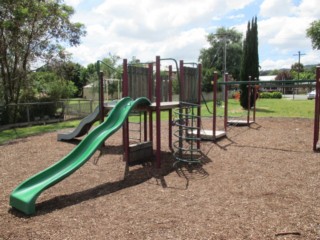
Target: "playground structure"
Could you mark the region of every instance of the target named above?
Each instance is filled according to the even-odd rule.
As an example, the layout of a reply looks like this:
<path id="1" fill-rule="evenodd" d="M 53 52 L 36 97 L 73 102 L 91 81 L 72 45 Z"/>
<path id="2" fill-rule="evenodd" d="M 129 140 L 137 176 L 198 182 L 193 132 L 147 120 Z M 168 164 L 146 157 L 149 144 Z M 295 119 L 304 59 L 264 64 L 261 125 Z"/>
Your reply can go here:
<path id="1" fill-rule="evenodd" d="M 155 62 L 143 64 L 128 65 L 126 59 L 123 60 L 123 96 L 129 96 L 135 98 L 143 96 L 147 96 L 152 102 L 149 108 L 143 113 L 144 119 L 144 142 L 150 146 L 149 142 L 153 143 L 155 135 L 155 147 L 156 167 L 161 168 L 161 119 L 160 114 L 164 111 L 168 112 L 168 122 L 169 134 L 168 145 L 171 150 L 177 152 L 174 155 L 178 161 L 189 162 L 194 162 L 194 152 L 200 152 L 200 141 L 199 137 L 182 136 L 189 133 L 187 132 L 196 130 L 200 135 L 200 106 L 201 74 L 201 64 L 195 68 L 185 66 L 184 61 L 179 62 L 179 68 L 177 61 L 170 58 L 162 59 L 158 55 Z M 167 78 L 163 78 L 161 74 L 161 62 L 165 61 L 174 61 L 177 72 L 178 80 L 180 84 L 180 92 L 179 101 L 172 101 L 172 64 L 168 68 Z M 129 138 L 130 132 L 127 120 L 123 127 L 124 160 L 127 162 L 133 161 L 132 156 Z M 179 109 L 179 112 L 175 112 L 179 120 L 174 121 L 179 128 L 179 135 L 175 134 L 178 138 L 178 142 L 173 144 L 172 135 L 173 109 Z M 153 132 L 153 113 L 155 113 L 155 134 Z M 197 128 L 189 122 L 197 119 Z M 186 148 L 186 140 L 188 140 L 188 148 Z M 192 108 L 192 114 L 188 113 Z M 197 108 L 196 115 L 194 109 Z M 149 124 L 149 129 L 147 126 L 147 121 Z"/>
<path id="2" fill-rule="evenodd" d="M 277 83 L 274 81 L 252 81 L 250 76 L 248 81 L 229 82 L 227 73 L 223 76 L 224 80 L 222 83 L 217 81 L 218 76 L 215 72 L 213 79 L 213 94 L 212 129 L 203 129 L 201 123 L 201 113 L 194 110 L 196 106 L 191 104 L 201 104 L 200 96 L 201 92 L 193 91 L 201 88 L 201 64 L 195 68 L 185 67 L 183 61 L 180 61 L 180 69 L 175 59 L 162 59 L 158 56 L 155 62 L 140 64 L 128 64 L 126 59 L 123 63 L 123 79 L 122 90 L 123 96 L 129 96 L 135 99 L 140 96 L 146 96 L 153 102 L 149 110 L 144 111 L 142 115 L 135 113 L 140 118 L 140 135 L 144 132 L 143 142 L 141 136 L 138 149 L 142 149 L 141 147 L 146 144 L 151 152 L 150 147 L 153 140 L 153 120 L 152 112 L 155 112 L 156 118 L 156 158 L 157 166 L 160 167 L 160 158 L 161 146 L 159 143 L 161 138 L 160 115 L 160 111 L 168 111 L 169 119 L 169 146 L 173 151 L 172 136 L 178 137 L 184 133 L 187 134 L 186 138 L 193 137 L 195 141 L 204 140 L 210 140 L 215 141 L 227 135 L 227 126 L 249 126 L 256 121 L 256 98 L 252 98 L 251 95 L 257 96 L 257 90 L 259 86 L 267 87 L 268 86 L 273 87 L 277 84 L 281 84 L 281 88 L 293 88 L 301 87 L 316 81 L 313 80 L 296 81 L 294 80 L 282 81 Z M 246 84 L 248 89 L 248 102 L 247 113 L 244 119 L 228 117 L 228 94 L 230 85 Z M 172 102 L 172 65 L 168 67 L 168 75 L 165 79 L 161 76 L 160 61 L 173 61 L 177 70 L 177 75 L 180 86 L 180 94 L 179 102 Z M 223 129 L 217 129 L 217 107 L 218 85 L 224 86 L 224 102 Z M 130 145 L 129 140 L 130 130 L 129 123 L 125 123 L 123 140 L 125 153 L 124 160 L 130 162 L 136 160 L 129 156 L 133 149 Z M 103 88 L 103 74 L 99 71 L 100 87 L 100 122 L 104 121 L 105 112 L 112 108 L 114 104 L 104 105 Z M 185 110 L 174 111 L 176 117 L 181 118 L 186 118 L 186 121 L 180 120 L 175 123 L 179 127 L 179 131 L 172 134 L 172 110 L 176 108 Z M 316 123 L 319 109 L 316 97 L 315 111 L 314 142 L 316 141 L 316 134 L 319 130 Z M 147 116 L 149 116 L 149 140 L 147 132 Z M 98 70 L 100 63 L 106 65 L 115 71 L 113 68 L 104 62 L 98 61 Z M 182 148 L 182 143 L 174 144 L 175 148 Z M 189 69 L 196 69 L 191 75 L 188 73 Z M 190 119 L 199 123 L 190 125 Z M 254 101 L 252 109 L 250 106 L 251 98 Z M 186 103 L 191 103 L 190 107 L 186 107 Z M 315 143 L 313 149 L 317 150 L 316 143 Z M 189 124 L 184 126 L 179 123 L 185 123 Z M 189 110 L 192 114 L 189 117 Z M 181 141 L 185 138 L 181 136 Z M 198 142 L 196 146 L 201 146 Z M 188 97 L 184 98 L 185 94 Z M 186 65 L 191 63 L 184 63 Z M 141 120 L 143 118 L 143 125 Z"/>
<path id="3" fill-rule="evenodd" d="M 110 111 L 108 117 L 104 121 L 104 108 L 102 85 L 100 89 L 100 118 L 101 124 L 87 135 L 70 153 L 55 164 L 21 183 L 10 195 L 10 205 L 26 214 L 34 214 L 36 200 L 43 191 L 61 181 L 73 173 L 89 160 L 96 150 L 100 148 L 108 138 L 122 126 L 123 132 L 124 159 L 128 165 L 130 161 L 141 160 L 140 156 L 147 157 L 139 153 L 135 154 L 136 149 L 153 155 L 153 139 L 155 135 L 156 155 L 156 167 L 160 168 L 162 163 L 161 152 L 161 119 L 160 115 L 162 111 L 168 111 L 169 118 L 168 122 L 169 128 L 168 141 L 169 147 L 172 151 L 177 163 L 201 163 L 201 152 L 200 148 L 201 132 L 201 64 L 196 67 L 186 67 L 182 60 L 179 66 L 174 59 L 161 59 L 158 55 L 155 62 L 144 65 L 128 65 L 126 59 L 123 60 L 123 99 L 114 105 Z M 169 66 L 168 79 L 164 81 L 161 75 L 161 61 L 175 61 L 180 88 L 180 97 L 178 102 L 172 102 L 172 67 Z M 135 146 L 135 151 L 130 144 L 130 131 L 128 117 L 132 110 L 142 116 L 143 122 L 139 130 L 143 137 L 139 139 L 139 144 Z M 317 69 L 314 132 L 314 142 L 313 147 L 314 151 L 319 150 L 319 128 L 320 98 L 320 68 Z M 224 81 L 224 85 L 239 84 L 257 85 L 262 83 L 257 81 L 239 82 L 232 82 Z M 167 81 L 168 86 L 168 96 L 163 95 L 165 87 L 163 83 Z M 153 135 L 153 114 L 155 114 L 156 133 Z M 172 124 L 174 122 L 178 129 L 173 133 Z M 215 134 L 215 115 L 214 117 L 212 134 Z M 217 78 L 215 74 L 214 90 L 217 85 Z M 177 118 L 173 122 L 173 109 Z M 216 91 L 214 91 L 214 102 L 216 105 Z M 177 140 L 173 143 L 172 135 L 176 136 Z M 225 130 L 227 125 L 225 117 L 224 122 Z M 224 114 L 227 116 L 227 106 Z M 100 80 L 103 75 L 99 73 Z M 211 139 L 216 141 L 216 136 Z"/>
<path id="4" fill-rule="evenodd" d="M 316 91 L 315 102 L 314 121 L 313 151 L 319 151 L 320 149 L 319 137 L 320 105 L 320 65 L 316 69 L 316 80 L 283 80 L 275 82 L 276 81 L 256 81 L 258 80 L 252 81 L 250 78 L 249 81 L 243 81 L 229 82 L 226 80 L 218 84 L 226 85 L 226 89 L 228 89 L 228 86 L 236 84 L 246 84 L 248 88 L 248 110 L 247 119 L 245 124 L 248 125 L 251 123 L 250 118 L 250 113 L 251 109 L 250 105 L 251 93 L 252 93 L 251 89 L 254 89 L 253 93 L 255 97 L 257 93 L 256 90 L 259 86 L 268 86 L 281 85 L 281 88 L 293 88 L 306 87 L 310 87 L 310 84 L 315 83 L 314 87 Z M 256 116 L 256 103 L 254 97 L 253 118 L 253 122 L 255 122 Z M 225 110 L 225 119 L 227 119 L 227 110 Z"/>
<path id="5" fill-rule="evenodd" d="M 256 119 L 256 107 L 257 85 L 252 86 L 252 84 L 250 84 L 251 80 L 252 80 L 250 75 L 249 78 L 248 83 L 243 83 L 241 84 L 246 84 L 247 89 L 248 89 L 247 93 L 248 97 L 247 104 L 248 102 L 247 108 L 247 112 L 246 119 L 229 119 L 228 116 L 228 110 L 225 110 L 225 119 L 227 119 L 227 124 L 229 125 L 242 126 L 250 126 L 250 124 L 255 123 Z M 225 89 L 227 95 L 228 93 L 229 86 L 228 83 L 228 74 L 226 74 L 224 84 L 225 82 Z M 251 100 L 253 100 L 253 109 L 251 106 Z M 253 113 L 252 120 L 251 119 L 251 108 Z M 226 98 L 225 101 L 228 101 L 228 98 Z M 252 95 L 256 97 L 252 98 Z M 228 104 L 225 105 L 228 106 Z"/>
<path id="6" fill-rule="evenodd" d="M 123 126 L 124 159 L 128 164 L 130 155 L 129 152 L 129 134 L 128 119 L 129 113 L 135 110 L 144 114 L 144 140 L 147 140 L 147 132 L 146 119 L 147 111 L 149 112 L 150 132 L 149 139 L 153 138 L 152 130 L 153 128 L 152 113 L 156 112 L 156 163 L 157 167 L 161 167 L 161 144 L 160 111 L 169 111 L 169 115 L 172 116 L 172 109 L 179 106 L 179 102 L 161 102 L 161 86 L 160 63 L 161 59 L 157 56 L 156 61 L 156 81 L 155 92 L 156 102 L 152 104 L 147 98 L 134 95 L 135 99 L 124 96 L 135 92 L 129 89 L 134 87 L 135 83 L 128 81 L 133 79 L 133 74 L 129 77 L 128 71 L 129 67 L 126 64 L 126 60 L 124 60 L 123 69 L 123 98 L 113 106 L 106 120 L 92 131 L 67 155 L 55 164 L 22 182 L 19 186 L 14 189 L 10 196 L 10 205 L 16 209 L 28 215 L 35 213 L 35 203 L 40 194 L 45 190 L 61 181 L 73 173 L 89 160 L 96 150 L 100 148 L 108 138 L 122 126 Z M 186 151 L 190 152 L 193 157 L 195 148 L 188 149 L 184 149 L 179 145 L 179 156 L 178 161 L 190 161 L 181 154 Z M 149 64 L 149 70 L 144 72 L 149 76 L 148 89 L 152 90 L 153 79 L 149 78 L 153 75 L 151 71 L 152 64 Z M 104 112 L 105 108 L 104 103 L 100 101 L 99 111 L 101 119 L 104 120 Z M 101 86 L 100 91 L 100 98 L 103 100 L 103 91 Z M 169 146 L 172 146 L 172 139 L 170 133 L 169 140 Z M 153 97 L 151 91 L 147 95 L 151 100 Z M 197 138 L 197 146 L 200 146 L 200 142 Z M 189 141 L 193 142 L 194 138 L 188 138 Z M 132 66 L 131 73 L 136 66 Z M 200 113 L 200 108 L 198 104 L 198 113 Z M 183 60 L 179 63 L 183 66 Z M 99 73 L 100 79 L 103 75 Z M 145 92 L 141 92 L 138 94 L 145 94 Z M 171 131 L 171 120 L 169 122 Z M 138 89 L 143 89 L 141 85 Z M 194 89 L 190 87 L 190 92 Z M 171 96 L 169 96 L 168 100 L 171 100 Z M 180 123 L 184 120 L 179 119 Z M 187 99 L 185 95 L 183 99 Z M 198 87 L 198 92 L 201 90 Z M 179 142 L 182 142 L 182 137 Z"/>

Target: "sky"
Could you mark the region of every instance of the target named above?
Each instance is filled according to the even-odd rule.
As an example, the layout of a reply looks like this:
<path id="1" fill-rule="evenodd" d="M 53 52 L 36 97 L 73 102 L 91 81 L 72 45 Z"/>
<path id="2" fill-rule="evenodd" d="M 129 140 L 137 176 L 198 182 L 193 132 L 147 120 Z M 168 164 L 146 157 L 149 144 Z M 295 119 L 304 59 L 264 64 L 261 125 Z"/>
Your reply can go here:
<path id="1" fill-rule="evenodd" d="M 197 62 L 201 49 L 208 48 L 207 35 L 211 33 L 215 33 L 217 28 L 224 27 L 230 29 L 234 28 L 245 36 L 248 21 L 257 15 L 258 23 L 259 55 L 259 62 L 262 70 L 289 68 L 298 61 L 298 52 L 302 53 L 300 61 L 304 65 L 320 63 L 320 52 L 312 49 L 311 39 L 306 36 L 306 30 L 314 20 L 318 20 L 318 0 L 228 0 L 140 0 L 136 1 L 130 0 L 65 0 L 66 4 L 73 6 L 75 11 L 71 21 L 83 23 L 86 27 L 87 35 L 83 37 L 80 45 L 76 47 L 66 48 L 73 55 L 72 60 L 85 66 L 107 57 L 111 54 L 130 60 L 134 58 L 138 59 L 142 62 L 154 61 L 156 56 L 163 58 L 172 58 L 189 62 Z"/>

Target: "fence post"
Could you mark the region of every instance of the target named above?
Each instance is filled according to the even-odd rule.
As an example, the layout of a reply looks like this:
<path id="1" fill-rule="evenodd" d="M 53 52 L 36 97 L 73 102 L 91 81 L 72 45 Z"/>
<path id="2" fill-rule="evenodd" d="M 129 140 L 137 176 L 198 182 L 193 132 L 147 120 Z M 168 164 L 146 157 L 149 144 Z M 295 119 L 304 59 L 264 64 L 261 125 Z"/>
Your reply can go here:
<path id="1" fill-rule="evenodd" d="M 30 118 L 29 105 L 27 105 L 27 122 L 30 123 Z"/>

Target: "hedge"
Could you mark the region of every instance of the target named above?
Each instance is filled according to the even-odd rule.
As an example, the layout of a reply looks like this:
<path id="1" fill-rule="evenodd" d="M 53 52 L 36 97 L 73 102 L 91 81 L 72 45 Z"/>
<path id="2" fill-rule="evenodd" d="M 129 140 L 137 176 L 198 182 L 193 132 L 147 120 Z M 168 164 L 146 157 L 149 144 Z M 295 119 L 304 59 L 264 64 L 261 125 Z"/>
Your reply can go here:
<path id="1" fill-rule="evenodd" d="M 261 92 L 259 95 L 260 98 L 264 98 L 275 99 L 281 99 L 282 97 L 282 93 L 280 92 Z"/>

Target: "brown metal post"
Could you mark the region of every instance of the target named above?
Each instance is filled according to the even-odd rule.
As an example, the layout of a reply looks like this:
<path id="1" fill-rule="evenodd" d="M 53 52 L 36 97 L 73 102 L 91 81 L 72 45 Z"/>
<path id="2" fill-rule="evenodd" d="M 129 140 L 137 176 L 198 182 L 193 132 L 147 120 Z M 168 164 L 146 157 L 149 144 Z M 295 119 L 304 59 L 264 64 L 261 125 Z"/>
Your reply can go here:
<path id="1" fill-rule="evenodd" d="M 144 140 L 145 142 L 148 141 L 147 128 L 147 112 L 145 111 L 143 112 L 144 120 Z"/>
<path id="2" fill-rule="evenodd" d="M 123 97 L 127 97 L 128 95 L 128 84 L 129 86 L 128 79 L 128 72 L 127 59 L 123 59 L 123 78 L 122 91 L 122 95 Z"/>
<path id="3" fill-rule="evenodd" d="M 172 65 L 170 65 L 169 68 L 169 80 L 168 87 L 169 95 L 168 99 L 170 103 L 172 100 L 172 93 L 173 95 L 172 90 Z"/>
<path id="4" fill-rule="evenodd" d="M 197 144 L 197 149 L 200 149 L 200 136 L 201 120 L 200 115 L 201 117 L 201 92 L 202 74 L 202 65 L 200 64 L 198 64 L 198 96 L 197 102 L 198 106 L 197 117 L 197 139 L 198 137 Z"/>
<path id="5" fill-rule="evenodd" d="M 170 109 L 168 110 L 169 118 L 169 123 L 168 121 L 169 127 L 169 147 L 172 151 L 173 147 L 172 149 L 172 109 Z M 169 102 L 172 102 L 172 65 L 169 65 L 169 77 L 168 75 L 169 79 L 168 86 L 169 96 L 168 98 Z"/>
<path id="6" fill-rule="evenodd" d="M 248 98 L 247 113 L 247 124 L 249 127 L 250 117 L 251 101 L 251 85 L 252 84 L 248 83 L 247 87 L 248 91 Z M 251 76 L 249 76 L 249 82 L 251 81 Z"/>
<path id="7" fill-rule="evenodd" d="M 157 56 L 156 59 L 156 157 L 157 167 L 160 168 L 161 166 L 161 124 L 160 112 L 161 92 L 161 83 L 160 64 L 160 56 Z"/>
<path id="8" fill-rule="evenodd" d="M 179 120 L 182 120 L 183 109 L 182 106 L 181 101 L 182 103 L 185 99 L 184 95 L 185 91 L 184 84 L 184 64 L 183 60 L 180 60 L 179 64 L 180 68 L 180 93 L 179 98 L 180 102 L 179 113 Z M 181 126 L 179 126 L 179 137 L 180 135 L 179 142 L 179 157 L 182 158 L 182 154 L 183 140 L 182 136 L 183 134 L 183 127 Z M 181 125 L 181 122 L 180 123 Z"/>
<path id="9" fill-rule="evenodd" d="M 128 120 L 126 120 L 123 125 L 123 141 L 124 155 L 124 159 L 122 159 L 128 163 L 129 161 L 129 125 Z M 124 59 L 123 62 L 123 78 L 122 95 L 123 97 L 127 97 L 128 95 L 128 72 L 127 59 Z"/>
<path id="10" fill-rule="evenodd" d="M 253 122 L 255 122 L 256 116 L 256 107 L 257 93 L 257 87 L 260 85 L 254 85 L 254 102 L 253 117 Z M 257 80 L 256 77 L 255 80 Z"/>
<path id="11" fill-rule="evenodd" d="M 316 151 L 317 151 L 317 144 L 319 140 L 319 124 L 320 106 L 320 66 L 318 66 L 316 70 L 316 87 L 315 104 L 315 109 L 314 126 L 314 133 L 313 150 Z"/>
<path id="12" fill-rule="evenodd" d="M 213 85 L 213 123 L 212 127 L 213 135 L 213 141 L 217 140 L 216 139 L 216 126 L 217 110 L 217 94 L 218 86 L 217 88 L 218 82 L 218 75 L 216 71 L 214 72 Z"/>
<path id="13" fill-rule="evenodd" d="M 100 118 L 100 122 L 101 124 L 104 120 L 104 91 L 103 86 L 104 88 L 103 79 L 103 73 L 101 70 L 99 73 L 99 104 Z"/>
<path id="14" fill-rule="evenodd" d="M 150 63 L 148 65 L 148 97 L 151 102 L 153 102 L 153 65 L 154 64 Z M 153 120 L 152 111 L 149 111 L 149 140 L 153 142 Z"/>
<path id="15" fill-rule="evenodd" d="M 184 92 L 185 94 L 184 79 L 184 64 L 183 60 L 180 60 L 179 65 L 180 63 L 180 101 L 185 101 L 185 96 Z"/>
<path id="16" fill-rule="evenodd" d="M 228 113 L 228 85 L 229 84 L 225 84 L 225 91 L 224 98 L 225 96 L 224 103 L 225 101 L 224 116 L 224 128 L 225 132 L 227 131 L 227 127 Z M 228 73 L 225 73 L 224 79 L 225 83 L 229 82 L 228 81 Z"/>

